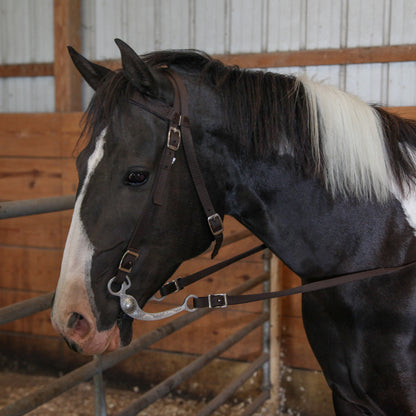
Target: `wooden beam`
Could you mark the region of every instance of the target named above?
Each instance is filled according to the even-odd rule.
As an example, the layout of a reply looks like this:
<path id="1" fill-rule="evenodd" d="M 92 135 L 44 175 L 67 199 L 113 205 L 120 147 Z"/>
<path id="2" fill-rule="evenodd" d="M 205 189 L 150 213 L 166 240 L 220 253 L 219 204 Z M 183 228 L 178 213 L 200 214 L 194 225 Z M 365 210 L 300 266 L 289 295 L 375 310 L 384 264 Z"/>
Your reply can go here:
<path id="1" fill-rule="evenodd" d="M 416 106 L 404 106 L 400 107 L 387 107 L 386 110 L 396 114 L 404 118 L 412 119 L 416 120 Z"/>
<path id="2" fill-rule="evenodd" d="M 268 68 L 281 67 L 304 66 L 337 65 L 349 64 L 382 63 L 416 61 L 416 44 L 402 45 L 375 47 L 364 47 L 337 49 L 323 49 L 311 50 L 271 52 L 265 53 L 232 54 L 222 55 L 213 55 L 214 58 L 218 59 L 228 65 L 236 65 L 242 68 Z M 113 70 L 122 66 L 120 60 L 105 60 L 96 62 Z"/>
<path id="3" fill-rule="evenodd" d="M 325 49 L 294 51 L 287 51 L 263 53 L 236 54 L 224 55 L 213 55 L 218 59 L 229 65 L 236 65 L 249 68 L 268 68 L 277 67 L 300 66 L 336 65 L 353 64 L 378 63 L 416 61 L 416 44 L 409 45 L 400 45 L 376 47 L 363 47 L 339 49 Z M 50 63 L 41 63 L 6 65 L 0 65 L 0 77 L 49 76 L 57 72 L 59 77 L 60 62 L 58 58 L 58 64 L 54 65 Z M 63 54 L 62 60 L 68 64 L 66 48 L 67 43 L 73 46 L 79 43 L 79 39 L 73 38 L 64 43 L 60 36 L 58 40 L 61 45 L 59 49 Z M 121 67 L 120 59 L 96 61 L 97 63 L 113 70 Z M 54 0 L 59 4 L 64 2 Z M 55 53 L 59 54 L 55 47 Z"/>
<path id="4" fill-rule="evenodd" d="M 81 42 L 81 37 L 80 33 L 81 27 L 81 5 L 80 0 L 54 0 L 54 36 L 55 46 L 54 50 L 55 58 L 54 66 L 55 84 L 55 112 L 62 112 L 77 111 L 81 109 L 81 79 L 77 71 L 71 61 L 67 51 L 67 46 L 70 45 L 80 50 Z"/>
<path id="5" fill-rule="evenodd" d="M 270 53 L 258 53 L 223 55 L 214 56 L 226 64 L 233 65 L 237 65 L 241 67 L 262 68 L 301 66 L 338 65 L 348 64 L 381 63 L 412 61 L 416 61 L 416 44 L 405 45 L 370 47 L 344 48 L 338 49 L 326 49 L 276 52 Z"/>
<path id="6" fill-rule="evenodd" d="M 23 77 L 46 76 L 54 76 L 54 68 L 52 63 L 35 63 L 33 64 L 12 64 L 0 65 L 0 78 L 13 77 Z"/>

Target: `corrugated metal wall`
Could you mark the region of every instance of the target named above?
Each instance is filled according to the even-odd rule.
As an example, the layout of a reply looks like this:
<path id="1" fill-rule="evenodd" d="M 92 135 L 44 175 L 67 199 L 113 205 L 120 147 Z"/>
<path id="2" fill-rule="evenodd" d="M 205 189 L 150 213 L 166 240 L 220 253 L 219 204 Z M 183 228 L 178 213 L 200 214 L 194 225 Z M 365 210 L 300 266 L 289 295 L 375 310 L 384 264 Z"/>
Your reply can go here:
<path id="1" fill-rule="evenodd" d="M 93 59 L 118 58 L 118 51 L 112 39 L 119 37 L 128 42 L 140 53 L 169 48 L 197 48 L 213 54 L 248 52 L 267 52 L 308 49 L 390 45 L 416 43 L 416 0 L 165 0 L 82 0 L 82 37 L 84 54 Z M 416 105 L 416 62 L 337 66 L 323 66 L 300 68 L 269 68 L 274 71 L 306 74 L 328 82 L 359 96 L 365 100 L 391 106 Z M 53 60 L 53 0 L 0 0 L 0 63 L 44 62 Z M 54 88 L 52 76 L 33 79 L 0 79 L 0 112 L 17 111 L 54 111 Z M 85 92 L 84 103 L 88 100 L 89 93 Z"/>
<path id="2" fill-rule="evenodd" d="M 53 62 L 54 56 L 53 0 L 0 0 L 0 64 L 7 64 L 41 62 Z M 0 79 L 0 112 L 54 112 L 54 77 L 43 77 L 25 78 L 12 78 Z"/>

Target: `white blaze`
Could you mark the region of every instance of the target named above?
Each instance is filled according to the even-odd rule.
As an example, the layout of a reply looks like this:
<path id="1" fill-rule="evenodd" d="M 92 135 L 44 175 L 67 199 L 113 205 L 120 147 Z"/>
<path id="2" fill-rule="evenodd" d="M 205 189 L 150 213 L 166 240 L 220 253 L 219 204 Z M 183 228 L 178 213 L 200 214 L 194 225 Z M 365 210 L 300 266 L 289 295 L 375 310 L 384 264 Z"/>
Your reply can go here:
<path id="1" fill-rule="evenodd" d="M 77 198 L 74 208 L 70 229 L 68 234 L 63 256 L 60 276 L 57 287 L 53 310 L 53 323 L 58 331 L 64 334 L 69 317 L 72 312 L 77 312 L 82 314 L 89 323 L 94 317 L 91 308 L 90 299 L 92 295 L 90 281 L 90 273 L 92 257 L 94 248 L 86 233 L 84 226 L 81 219 L 81 208 L 90 180 L 104 153 L 104 148 L 106 129 L 104 129 L 99 136 L 96 142 L 95 149 L 88 160 L 87 173 L 81 190 Z M 90 316 L 85 316 L 85 310 L 88 310 Z"/>

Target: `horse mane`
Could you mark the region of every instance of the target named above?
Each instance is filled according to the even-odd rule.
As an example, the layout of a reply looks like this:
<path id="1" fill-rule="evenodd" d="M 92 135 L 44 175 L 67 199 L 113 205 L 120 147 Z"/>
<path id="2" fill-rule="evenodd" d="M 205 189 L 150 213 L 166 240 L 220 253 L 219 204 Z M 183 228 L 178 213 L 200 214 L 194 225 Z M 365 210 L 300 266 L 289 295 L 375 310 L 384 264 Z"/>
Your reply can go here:
<path id="1" fill-rule="evenodd" d="M 416 181 L 416 121 L 405 120 L 378 107 L 368 105 L 356 97 L 335 88 L 303 78 L 267 72 L 240 69 L 236 66 L 227 66 L 205 54 L 197 51 L 161 51 L 146 55 L 142 58 L 153 67 L 167 66 L 194 75 L 203 83 L 208 83 L 216 90 L 223 103 L 228 136 L 232 140 L 238 141 L 238 148 L 247 154 L 260 158 L 274 158 L 278 155 L 289 154 L 295 158 L 296 165 L 304 176 L 320 178 L 334 197 L 338 195 L 351 196 L 366 200 L 375 199 L 383 202 L 394 193 L 404 195 Z M 118 105 L 132 93 L 133 89 L 120 70 L 109 75 L 94 96 L 86 113 L 84 132 L 92 129 L 92 137 L 96 137 L 105 126 Z"/>

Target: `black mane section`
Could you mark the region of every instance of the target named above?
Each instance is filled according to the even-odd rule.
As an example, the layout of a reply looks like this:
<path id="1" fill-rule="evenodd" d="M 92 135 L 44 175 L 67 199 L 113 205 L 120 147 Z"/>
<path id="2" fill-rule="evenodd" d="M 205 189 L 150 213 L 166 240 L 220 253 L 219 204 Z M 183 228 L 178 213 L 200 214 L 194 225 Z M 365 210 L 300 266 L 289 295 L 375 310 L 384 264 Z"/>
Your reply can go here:
<path id="1" fill-rule="evenodd" d="M 83 127 L 81 138 L 90 138 L 90 145 L 105 127 L 109 125 L 111 117 L 116 109 L 122 102 L 127 103 L 129 96 L 133 93 L 134 89 L 121 70 L 118 70 L 107 75 L 103 82 L 96 91 L 90 102 L 86 112 L 83 117 L 82 121 Z"/>
<path id="2" fill-rule="evenodd" d="M 247 153 L 261 157 L 273 156 L 277 152 L 289 149 L 294 153 L 299 165 L 306 171 L 310 172 L 314 171 L 309 133 L 309 118 L 305 93 L 302 85 L 295 77 L 267 72 L 240 69 L 236 66 L 228 66 L 219 61 L 201 52 L 195 51 L 163 51 L 149 54 L 144 57 L 145 61 L 153 66 L 169 67 L 198 75 L 201 81 L 213 87 L 222 101 L 225 112 L 224 116 L 228 127 L 229 135 L 239 141 L 239 148 L 243 145 Z"/>
<path id="3" fill-rule="evenodd" d="M 416 173 L 415 169 L 416 163 L 415 155 L 416 145 L 416 120 L 405 119 L 389 112 L 379 107 L 374 107 L 378 113 L 383 126 L 385 140 L 387 151 L 394 176 L 402 194 L 406 194 L 416 182 Z"/>

